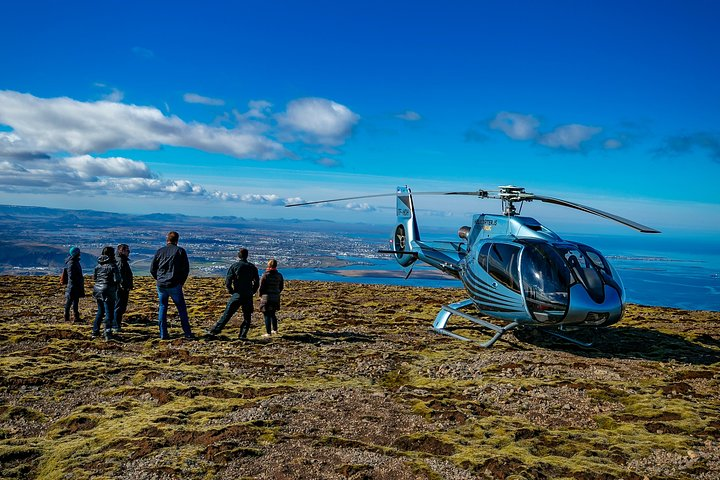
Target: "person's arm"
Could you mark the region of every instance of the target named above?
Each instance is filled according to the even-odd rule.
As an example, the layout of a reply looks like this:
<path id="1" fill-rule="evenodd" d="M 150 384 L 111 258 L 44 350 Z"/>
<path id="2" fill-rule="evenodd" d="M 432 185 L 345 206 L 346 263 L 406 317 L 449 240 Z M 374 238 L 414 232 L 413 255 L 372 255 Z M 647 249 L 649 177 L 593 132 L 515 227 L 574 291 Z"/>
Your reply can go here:
<path id="1" fill-rule="evenodd" d="M 279 291 L 282 292 L 284 288 L 284 279 L 282 275 L 278 271 L 279 279 Z"/>
<path id="2" fill-rule="evenodd" d="M 259 283 L 258 293 L 261 297 L 265 292 L 266 276 L 266 275 L 267 274 L 262 274 L 264 275 L 260 278 Z"/>
<path id="3" fill-rule="evenodd" d="M 253 296 L 258 290 L 260 281 L 259 278 L 258 270 L 255 266 L 253 269 Z"/>
<path id="4" fill-rule="evenodd" d="M 225 283 L 228 293 L 232 295 L 234 293 L 233 290 L 233 286 L 232 286 L 234 274 L 232 266 L 228 269 L 226 276 L 226 280 Z"/>
<path id="5" fill-rule="evenodd" d="M 152 261 L 150 270 L 151 276 L 155 279 L 157 279 L 158 261 L 158 253 L 157 251 Z"/>
<path id="6" fill-rule="evenodd" d="M 122 288 L 122 276 L 119 268 L 116 264 L 113 268 L 113 273 L 116 284 L 118 287 Z"/>
<path id="7" fill-rule="evenodd" d="M 182 253 L 179 264 L 181 271 L 181 284 L 185 283 L 189 275 L 190 269 L 188 256 L 186 251 L 183 248 L 181 251 Z"/>

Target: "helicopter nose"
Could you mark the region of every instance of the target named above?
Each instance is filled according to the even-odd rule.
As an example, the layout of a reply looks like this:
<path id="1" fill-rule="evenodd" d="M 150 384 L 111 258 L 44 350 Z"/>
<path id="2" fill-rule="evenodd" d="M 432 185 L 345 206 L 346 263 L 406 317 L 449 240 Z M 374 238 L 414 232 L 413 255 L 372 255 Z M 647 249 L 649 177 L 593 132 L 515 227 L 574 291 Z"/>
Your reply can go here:
<path id="1" fill-rule="evenodd" d="M 618 291 L 607 285 L 602 286 L 603 290 L 602 300 L 598 301 L 594 298 L 591 290 L 579 284 L 575 284 L 570 291 L 570 303 L 567 314 L 563 322 L 566 324 L 581 324 L 597 326 L 608 325 L 614 323 L 620 319 L 622 315 L 622 302 Z"/>

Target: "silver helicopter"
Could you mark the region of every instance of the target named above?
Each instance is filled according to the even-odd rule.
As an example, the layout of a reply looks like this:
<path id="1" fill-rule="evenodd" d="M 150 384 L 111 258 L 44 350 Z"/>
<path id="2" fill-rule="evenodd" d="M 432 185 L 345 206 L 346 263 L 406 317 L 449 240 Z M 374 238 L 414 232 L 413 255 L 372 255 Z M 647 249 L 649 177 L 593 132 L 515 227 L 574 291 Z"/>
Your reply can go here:
<path id="1" fill-rule="evenodd" d="M 368 195 L 286 205 L 297 206 L 396 195 L 396 224 L 392 237 L 392 248 L 378 252 L 393 254 L 399 264 L 411 273 L 413 264 L 419 260 L 461 281 L 470 297 L 466 300 L 442 306 L 432 326 L 433 331 L 463 340 L 472 340 L 452 331 L 448 324 L 452 315 L 459 316 L 493 331 L 491 338 L 479 344 L 483 347 L 491 347 L 504 333 L 519 327 L 534 327 L 579 345 L 588 346 L 593 344 L 567 335 L 568 331 L 606 327 L 619 321 L 624 313 L 625 293 L 619 274 L 599 251 L 585 244 L 565 240 L 533 218 L 518 215 L 524 202 L 539 201 L 568 207 L 615 221 L 644 233 L 661 233 L 654 229 L 613 214 L 565 200 L 528 193 L 523 187 L 500 186 L 498 191 L 450 192 L 416 192 L 415 195 L 468 195 L 483 199 L 501 199 L 503 211 L 502 215 L 474 214 L 471 226 L 463 226 L 458 230 L 459 241 L 421 241 L 411 190 L 406 186 L 398 186 L 395 194 Z M 483 313 L 484 319 L 471 313 Z"/>

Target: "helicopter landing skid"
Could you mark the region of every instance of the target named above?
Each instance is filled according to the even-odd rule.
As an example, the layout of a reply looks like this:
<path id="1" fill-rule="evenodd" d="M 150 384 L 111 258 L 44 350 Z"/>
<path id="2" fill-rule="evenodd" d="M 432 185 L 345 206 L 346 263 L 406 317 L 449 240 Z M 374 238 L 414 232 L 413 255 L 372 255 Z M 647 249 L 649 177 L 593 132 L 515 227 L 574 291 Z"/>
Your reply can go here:
<path id="1" fill-rule="evenodd" d="M 584 342 L 563 333 L 561 333 L 557 329 L 545 328 L 540 328 L 540 330 L 544 332 L 564 340 L 579 346 L 584 347 L 592 347 L 594 342 Z"/>
<path id="2" fill-rule="evenodd" d="M 447 305 L 443 305 L 433 324 L 432 330 L 439 333 L 461 340 L 468 341 L 476 341 L 450 331 L 446 327 L 449 318 L 453 315 L 461 316 L 496 333 L 488 340 L 484 342 L 480 342 L 479 345 L 484 348 L 489 348 L 506 332 L 515 328 L 519 325 L 516 321 L 504 326 L 500 326 L 461 311 L 459 310 L 473 304 L 472 300 L 468 299 L 463 301 Z"/>

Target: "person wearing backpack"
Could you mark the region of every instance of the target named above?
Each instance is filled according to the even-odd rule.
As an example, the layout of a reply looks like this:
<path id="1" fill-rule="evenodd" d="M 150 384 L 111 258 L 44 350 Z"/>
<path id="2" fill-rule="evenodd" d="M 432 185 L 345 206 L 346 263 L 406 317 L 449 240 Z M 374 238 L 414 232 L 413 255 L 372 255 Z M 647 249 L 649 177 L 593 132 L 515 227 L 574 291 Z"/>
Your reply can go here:
<path id="1" fill-rule="evenodd" d="M 69 251 L 69 255 L 65 262 L 65 266 L 63 270 L 63 275 L 66 285 L 64 316 L 65 323 L 70 321 L 70 310 L 72 306 L 75 323 L 82 323 L 79 311 L 79 299 L 85 296 L 84 285 L 84 279 L 80 262 L 81 252 L 77 246 L 72 246 Z"/>
<path id="2" fill-rule="evenodd" d="M 96 299 L 98 308 L 95 320 L 93 324 L 92 337 L 95 338 L 100 334 L 100 327 L 103 317 L 105 317 L 104 339 L 109 341 L 112 337 L 112 330 L 114 319 L 114 310 L 117 299 L 117 294 L 118 286 L 121 282 L 120 272 L 116 262 L 114 248 L 106 245 L 103 249 L 94 271 L 93 278 L 95 282 L 93 289 L 93 295 Z"/>

